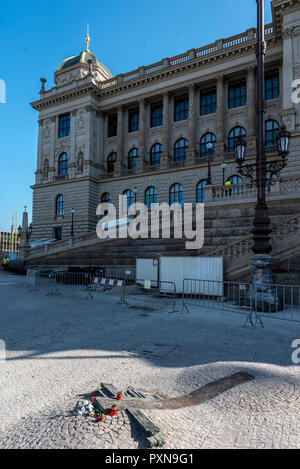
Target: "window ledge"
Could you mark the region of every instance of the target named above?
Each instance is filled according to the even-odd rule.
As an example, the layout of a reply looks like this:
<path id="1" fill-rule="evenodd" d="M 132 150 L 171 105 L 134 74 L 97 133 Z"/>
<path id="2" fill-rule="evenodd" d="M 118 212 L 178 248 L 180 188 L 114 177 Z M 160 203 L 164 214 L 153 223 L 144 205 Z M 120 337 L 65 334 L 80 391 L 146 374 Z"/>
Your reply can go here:
<path id="1" fill-rule="evenodd" d="M 59 176 L 55 176 L 54 179 L 55 182 L 60 181 L 66 180 L 68 179 L 68 175 L 57 175 Z"/>

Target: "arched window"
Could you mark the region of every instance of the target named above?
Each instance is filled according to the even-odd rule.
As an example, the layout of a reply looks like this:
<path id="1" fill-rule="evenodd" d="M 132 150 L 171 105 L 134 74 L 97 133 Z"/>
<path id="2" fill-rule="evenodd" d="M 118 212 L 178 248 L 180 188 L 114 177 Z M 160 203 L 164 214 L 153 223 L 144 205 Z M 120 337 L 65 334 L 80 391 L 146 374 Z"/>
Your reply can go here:
<path id="1" fill-rule="evenodd" d="M 276 151 L 277 147 L 277 139 L 279 132 L 279 124 L 274 120 L 267 120 L 265 123 L 265 139 L 266 151 L 268 152 L 272 151 Z"/>
<path id="2" fill-rule="evenodd" d="M 107 172 L 109 173 L 113 173 L 114 171 L 114 165 L 116 161 L 116 153 L 112 153 L 108 156 L 107 161 Z"/>
<path id="3" fill-rule="evenodd" d="M 136 169 L 136 159 L 139 155 L 138 154 L 138 149 L 136 148 L 134 148 L 129 152 L 128 157 L 128 169 Z"/>
<path id="4" fill-rule="evenodd" d="M 162 152 L 162 145 L 158 143 L 152 146 L 150 152 L 150 165 L 153 166 L 158 166 L 160 163 L 160 156 Z"/>
<path id="5" fill-rule="evenodd" d="M 197 184 L 196 201 L 198 203 L 203 203 L 205 200 L 205 187 L 207 183 L 206 179 L 202 180 Z"/>
<path id="6" fill-rule="evenodd" d="M 234 127 L 230 132 L 228 138 L 228 151 L 229 153 L 233 153 L 235 150 L 235 145 L 237 141 L 238 137 L 241 137 L 243 141 L 246 141 L 246 130 L 242 127 Z"/>
<path id="7" fill-rule="evenodd" d="M 187 140 L 183 138 L 181 139 L 180 139 L 175 143 L 174 150 L 174 161 L 179 163 L 183 165 L 186 158 L 186 152 L 188 148 L 188 140 Z"/>
<path id="8" fill-rule="evenodd" d="M 234 175 L 230 176 L 227 180 L 228 183 L 229 181 L 232 185 L 241 184 L 243 183 L 243 179 L 239 176 L 237 175 Z"/>
<path id="9" fill-rule="evenodd" d="M 68 155 L 65 153 L 64 153 L 60 155 L 58 163 L 58 175 L 67 175 L 68 173 Z"/>
<path id="10" fill-rule="evenodd" d="M 124 210 L 128 210 L 130 206 L 134 203 L 134 195 L 133 191 L 129 190 L 126 190 L 122 195 L 127 197 L 127 203 L 125 203 Z"/>
<path id="11" fill-rule="evenodd" d="M 151 205 L 157 203 L 157 190 L 153 187 L 149 187 L 145 192 L 145 204 L 149 211 L 150 209 L 151 211 Z"/>
<path id="12" fill-rule="evenodd" d="M 104 203 L 111 203 L 112 197 L 111 199 L 111 194 L 107 192 L 105 193 L 103 193 L 101 198 L 101 202 Z"/>
<path id="13" fill-rule="evenodd" d="M 58 195 L 56 199 L 56 216 L 63 216 L 64 214 L 64 196 L 62 195 Z"/>
<path id="14" fill-rule="evenodd" d="M 175 184 L 173 184 L 170 189 L 170 205 L 178 204 L 183 205 L 183 189 L 181 185 L 177 183 Z"/>
<path id="15" fill-rule="evenodd" d="M 203 157 L 207 157 L 211 154 L 210 153 L 207 148 L 207 144 L 212 142 L 213 146 L 211 153 L 213 155 L 215 155 L 215 148 L 216 136 L 212 133 L 205 133 L 207 134 L 203 135 L 200 141 L 200 156 Z"/>

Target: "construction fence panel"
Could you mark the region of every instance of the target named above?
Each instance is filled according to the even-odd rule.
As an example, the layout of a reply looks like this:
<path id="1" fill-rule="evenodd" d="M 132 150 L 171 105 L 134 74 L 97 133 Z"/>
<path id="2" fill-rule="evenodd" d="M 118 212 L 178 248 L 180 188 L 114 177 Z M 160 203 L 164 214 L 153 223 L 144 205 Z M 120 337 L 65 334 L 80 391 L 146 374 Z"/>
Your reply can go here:
<path id="1" fill-rule="evenodd" d="M 184 279 L 183 283 L 182 304 L 182 312 L 186 311 L 190 313 L 190 308 L 211 308 L 215 310 L 225 310 L 247 316 L 245 325 L 249 323 L 254 327 L 258 324 L 264 327 L 263 318 L 289 321 L 300 323 L 300 286 L 292 285 L 283 285 L 275 284 L 269 285 L 267 290 L 262 293 L 256 292 L 251 284 L 242 282 L 215 281 L 195 279 Z M 268 296 L 270 301 L 265 301 Z"/>
<path id="2" fill-rule="evenodd" d="M 254 295 L 253 306 L 257 321 L 261 320 L 261 318 L 270 318 L 289 321 L 299 323 L 300 321 L 300 286 L 294 285 L 272 284 L 268 286 L 268 295 L 275 301 L 264 301 L 262 298 L 262 294 L 258 293 Z"/>
<path id="3" fill-rule="evenodd" d="M 27 269 L 26 274 L 25 282 L 25 286 L 28 286 L 35 290 L 36 287 L 36 281 L 38 273 L 38 271 L 33 269 Z"/>
<path id="4" fill-rule="evenodd" d="M 251 289 L 252 289 L 251 285 L 247 283 L 230 282 L 213 280 L 187 279 L 183 279 L 182 298 L 182 312 L 186 311 L 189 312 L 192 307 L 209 308 L 216 310 L 225 310 L 241 314 L 246 316 L 246 324 L 249 320 L 252 325 L 253 323 L 253 310 Z"/>
<path id="5" fill-rule="evenodd" d="M 136 303 L 136 307 L 142 304 L 146 305 L 150 310 L 153 305 L 157 308 L 171 308 L 172 312 L 176 312 L 177 303 L 176 298 L 176 286 L 174 282 L 141 279 L 137 279 L 135 285 L 127 285 L 125 281 L 123 302 L 132 307 L 132 302 Z"/>
<path id="6" fill-rule="evenodd" d="M 128 267 L 130 268 L 124 268 L 105 267 L 101 268 L 98 268 L 95 274 L 95 277 L 98 277 L 112 279 L 124 280 L 125 282 L 125 279 L 128 284 L 132 284 L 135 283 L 136 269 L 134 268 Z"/>

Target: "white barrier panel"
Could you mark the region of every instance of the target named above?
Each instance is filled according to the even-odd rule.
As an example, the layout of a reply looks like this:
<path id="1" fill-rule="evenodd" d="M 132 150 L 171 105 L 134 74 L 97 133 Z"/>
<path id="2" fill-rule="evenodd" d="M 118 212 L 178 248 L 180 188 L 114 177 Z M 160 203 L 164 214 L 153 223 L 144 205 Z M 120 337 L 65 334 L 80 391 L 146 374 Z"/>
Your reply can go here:
<path id="1" fill-rule="evenodd" d="M 124 281 L 122 280 L 111 279 L 95 277 L 94 276 L 92 284 L 93 283 L 94 284 L 110 286 L 120 287 L 124 286 Z"/>
<path id="2" fill-rule="evenodd" d="M 223 257 L 160 257 L 160 281 L 174 282 L 176 286 L 176 293 L 182 293 L 184 279 L 194 279 L 216 281 L 216 283 L 206 282 L 201 282 L 201 288 L 198 294 L 213 295 L 223 297 Z M 184 294 L 192 294 L 193 292 L 189 290 L 189 283 Z"/>
<path id="3" fill-rule="evenodd" d="M 136 259 L 136 279 L 139 279 L 153 281 L 155 282 L 158 281 L 158 267 L 153 265 L 154 264 L 153 259 Z"/>

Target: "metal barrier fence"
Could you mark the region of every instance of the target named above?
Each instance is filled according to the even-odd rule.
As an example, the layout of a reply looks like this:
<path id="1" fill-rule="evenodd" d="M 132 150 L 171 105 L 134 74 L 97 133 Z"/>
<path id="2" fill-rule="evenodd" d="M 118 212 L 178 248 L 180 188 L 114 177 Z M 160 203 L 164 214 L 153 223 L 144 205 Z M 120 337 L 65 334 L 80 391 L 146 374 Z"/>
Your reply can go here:
<path id="1" fill-rule="evenodd" d="M 247 316 L 245 326 L 249 323 L 254 327 L 259 323 L 263 327 L 263 323 L 262 318 L 268 318 L 296 322 L 300 322 L 300 286 L 290 285 L 270 285 L 270 294 L 274 301 L 268 302 L 262 299 L 260 293 L 254 292 L 253 286 L 247 283 L 208 280 L 190 279 L 183 279 L 182 306 L 182 312 L 186 311 L 190 312 L 189 307 L 201 307 L 212 308 L 216 310 L 226 310 Z"/>
<path id="2" fill-rule="evenodd" d="M 186 311 L 190 312 L 188 306 L 193 307 L 203 307 L 221 310 L 227 310 L 241 314 L 248 316 L 245 324 L 250 321 L 253 326 L 253 313 L 251 289 L 251 285 L 247 283 L 230 282 L 209 280 L 189 279 L 183 279 L 182 304 L 182 312 Z M 250 299 L 249 304 L 247 299 Z"/>
<path id="3" fill-rule="evenodd" d="M 146 280 L 142 279 L 137 279 L 135 284 L 131 285 L 127 285 L 126 280 L 123 290 L 123 296 L 122 294 L 121 302 L 129 305 L 129 301 L 133 301 L 132 300 L 140 302 L 149 303 L 149 308 L 151 308 L 151 305 L 158 305 L 161 307 L 167 307 L 171 305 L 172 309 L 172 313 L 176 312 L 176 286 L 175 282 Z"/>
<path id="4" fill-rule="evenodd" d="M 39 289 L 47 291 L 47 296 L 54 296 L 61 295 L 61 287 L 66 286 L 82 286 L 86 288 L 91 284 L 91 274 L 84 272 L 66 272 L 61 270 L 57 271 L 44 270 L 40 271 L 31 269 L 28 268 L 25 281 L 25 286 L 29 285 L 34 289 Z"/>
<path id="5" fill-rule="evenodd" d="M 36 287 L 36 280 L 38 272 L 37 270 L 29 269 L 27 269 L 26 273 L 25 286 L 29 286 L 33 289 L 37 288 Z"/>
<path id="6" fill-rule="evenodd" d="M 100 277 L 94 277 L 94 275 L 91 279 L 91 283 L 87 286 L 88 298 L 94 299 L 92 292 L 106 292 L 110 291 L 115 288 L 120 287 L 122 288 L 121 302 L 123 302 L 125 282 L 124 280 L 111 279 Z"/>
<path id="7" fill-rule="evenodd" d="M 58 271 L 49 274 L 49 278 L 52 279 L 52 284 L 50 292 L 49 291 L 48 296 L 52 296 L 61 295 L 61 289 L 58 288 L 61 286 L 82 286 L 87 288 L 91 283 L 91 278 L 92 278 L 91 274 L 84 272 L 70 272 Z"/>
<path id="8" fill-rule="evenodd" d="M 260 294 L 253 295 L 253 308 L 255 313 L 256 321 L 262 322 L 262 318 L 274 318 L 280 320 L 295 322 L 300 322 L 300 286 L 294 285 L 289 285 L 271 284 L 269 287 L 269 295 L 275 300 L 272 302 L 263 301 Z"/>
<path id="9" fill-rule="evenodd" d="M 111 268 L 105 267 L 103 268 L 98 268 L 95 274 L 95 277 L 109 278 L 112 279 L 126 280 L 127 285 L 128 284 L 135 284 L 136 270 L 135 268 Z"/>

